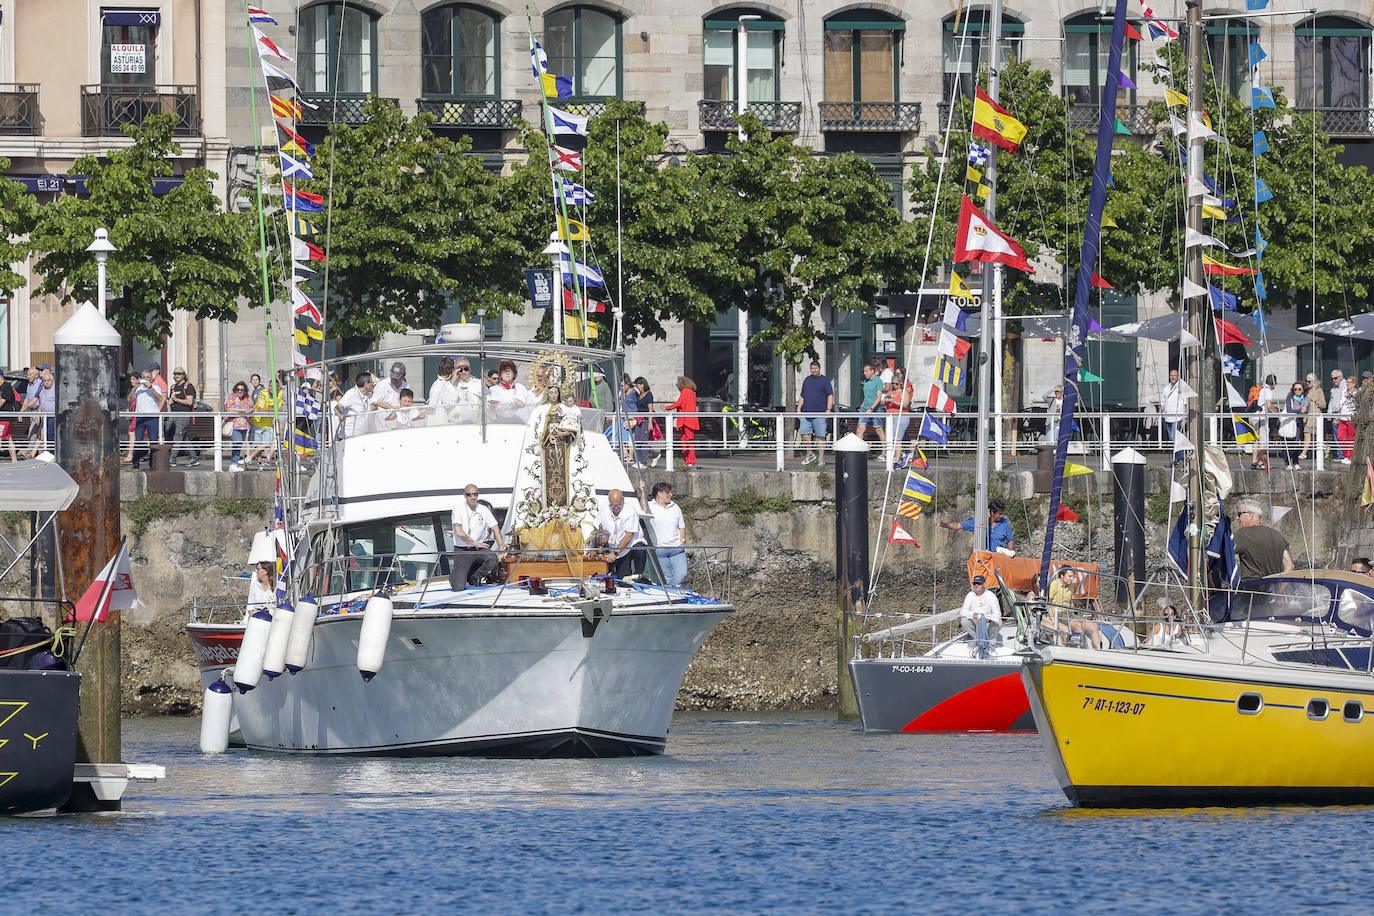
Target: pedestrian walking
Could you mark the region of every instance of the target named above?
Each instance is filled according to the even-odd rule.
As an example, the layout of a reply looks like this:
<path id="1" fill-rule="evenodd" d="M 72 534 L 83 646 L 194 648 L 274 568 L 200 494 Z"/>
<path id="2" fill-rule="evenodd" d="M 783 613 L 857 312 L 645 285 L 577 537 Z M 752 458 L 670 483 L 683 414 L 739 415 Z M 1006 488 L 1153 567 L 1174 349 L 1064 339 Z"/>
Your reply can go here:
<path id="1" fill-rule="evenodd" d="M 169 405 L 168 436 L 172 442 L 172 451 L 169 464 L 173 467 L 178 465 L 178 455 L 188 459 L 187 467 L 193 467 L 199 464 L 200 458 L 198 451 L 190 445 L 188 436 L 198 395 L 196 387 L 189 381 L 185 368 L 177 367 L 173 372 L 173 380 L 167 399 Z"/>

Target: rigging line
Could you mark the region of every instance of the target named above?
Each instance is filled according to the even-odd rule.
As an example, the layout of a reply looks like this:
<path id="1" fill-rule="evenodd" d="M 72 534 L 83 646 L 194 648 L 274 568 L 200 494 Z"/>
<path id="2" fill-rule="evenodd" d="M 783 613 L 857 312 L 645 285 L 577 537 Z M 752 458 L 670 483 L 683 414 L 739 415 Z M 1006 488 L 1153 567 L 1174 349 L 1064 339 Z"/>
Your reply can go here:
<path id="1" fill-rule="evenodd" d="M 924 289 L 929 270 L 934 231 L 940 212 L 940 203 L 946 169 L 948 165 L 949 144 L 952 133 L 954 102 L 952 98 L 945 122 L 936 187 L 932 200 L 930 218 L 918 289 Z M 869 593 L 871 602 L 877 592 L 890 544 L 883 538 L 874 567 L 870 574 Z M 895 469 L 890 466 L 886 469 L 886 479 L 878 529 L 880 536 L 887 524 L 887 506 L 890 498 Z M 959 40 L 959 51 L 956 57 L 956 74 L 962 73 L 962 65 L 969 38 L 969 31 L 966 27 Z M 915 354 L 915 339 L 903 356 L 909 373 L 912 367 Z M 987 329 L 980 327 L 980 335 L 986 336 Z M 944 314 L 941 310 L 940 317 L 942 323 Z"/>

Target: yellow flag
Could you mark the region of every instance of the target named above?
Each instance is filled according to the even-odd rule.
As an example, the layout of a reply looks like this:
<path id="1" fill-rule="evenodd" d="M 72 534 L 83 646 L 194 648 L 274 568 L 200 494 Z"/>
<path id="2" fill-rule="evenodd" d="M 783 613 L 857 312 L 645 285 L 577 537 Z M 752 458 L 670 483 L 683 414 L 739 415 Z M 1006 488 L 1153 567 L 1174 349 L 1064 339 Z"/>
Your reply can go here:
<path id="1" fill-rule="evenodd" d="M 975 195 L 980 199 L 984 199 L 988 198 L 991 188 L 987 185 L 979 183 L 975 189 Z"/>
<path id="2" fill-rule="evenodd" d="M 983 175 L 981 171 L 969 165 L 966 169 L 966 180 L 977 183 L 981 183 Z"/>
<path id="3" fill-rule="evenodd" d="M 1166 102 L 1169 107 L 1177 105 L 1182 105 L 1187 106 L 1189 103 L 1188 97 L 1184 93 L 1174 90 L 1165 88 L 1165 94 Z"/>
<path id="4" fill-rule="evenodd" d="M 956 272 L 952 272 L 952 278 L 949 289 L 948 294 L 953 297 L 969 299 L 973 299 L 974 295 L 970 288 Z"/>
<path id="5" fill-rule="evenodd" d="M 1104 214 L 1101 218 L 1101 228 L 1119 228 L 1119 227 L 1115 220 Z"/>
<path id="6" fill-rule="evenodd" d="M 585 320 L 585 328 L 583 320 L 579 316 L 570 314 L 564 316 L 565 328 L 565 336 L 569 339 L 594 340 L 599 334 L 600 328 L 598 323 L 590 319 Z"/>
<path id="7" fill-rule="evenodd" d="M 289 139 L 280 146 L 282 152 L 295 155 L 299 158 L 309 161 L 308 155 L 304 149 L 292 139 Z"/>
<path id="8" fill-rule="evenodd" d="M 1080 475 L 1093 473 L 1092 469 L 1088 467 L 1070 462 L 1066 462 L 1065 466 L 1064 475 L 1066 477 L 1076 476 Z"/>
<path id="9" fill-rule="evenodd" d="M 1206 204 L 1202 204 L 1202 216 L 1205 218 L 1227 220 L 1227 215 L 1224 208 Z"/>
<path id="10" fill-rule="evenodd" d="M 587 228 L 584 223 L 571 219 L 565 220 L 560 214 L 557 218 L 560 235 L 570 241 L 589 241 L 589 236 Z"/>

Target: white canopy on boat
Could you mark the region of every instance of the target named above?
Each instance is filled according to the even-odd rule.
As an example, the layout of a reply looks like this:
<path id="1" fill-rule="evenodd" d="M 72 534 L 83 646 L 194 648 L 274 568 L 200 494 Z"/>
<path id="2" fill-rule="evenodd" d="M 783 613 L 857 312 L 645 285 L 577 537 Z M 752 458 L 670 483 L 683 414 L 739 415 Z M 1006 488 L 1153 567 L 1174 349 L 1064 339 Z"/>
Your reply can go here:
<path id="1" fill-rule="evenodd" d="M 20 462 L 0 464 L 0 511 L 33 511 L 54 512 L 66 509 L 74 500 L 78 492 L 78 485 L 62 467 L 51 461 L 37 460 L 29 460 Z"/>

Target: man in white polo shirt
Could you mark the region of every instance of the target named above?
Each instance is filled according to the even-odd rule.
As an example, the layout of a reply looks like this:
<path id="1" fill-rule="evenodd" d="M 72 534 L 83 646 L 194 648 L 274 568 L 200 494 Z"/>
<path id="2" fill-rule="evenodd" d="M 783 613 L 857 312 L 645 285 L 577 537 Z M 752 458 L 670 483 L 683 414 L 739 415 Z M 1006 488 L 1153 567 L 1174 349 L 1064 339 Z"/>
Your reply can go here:
<path id="1" fill-rule="evenodd" d="M 598 517 L 598 528 L 607 534 L 609 550 L 616 554 L 609 571 L 618 579 L 624 579 L 632 575 L 641 575 L 645 569 L 646 553 L 641 549 L 646 543 L 641 532 L 640 515 L 634 505 L 626 505 L 623 492 L 618 489 L 611 489 L 608 494 L 606 504 L 601 507 Z"/>
<path id="2" fill-rule="evenodd" d="M 480 490 L 475 484 L 468 484 L 463 490 L 463 501 L 452 510 L 452 519 L 454 554 L 450 566 L 450 584 L 453 591 L 462 591 L 469 585 L 478 585 L 498 562 L 498 554 L 490 548 L 494 545 L 501 551 L 505 551 L 505 544 L 495 518 L 491 511 L 479 502 Z"/>
<path id="3" fill-rule="evenodd" d="M 986 590 L 986 578 L 980 574 L 971 579 L 971 590 L 966 595 L 960 614 L 964 630 L 975 639 L 980 651 L 980 657 L 986 657 L 986 648 L 991 640 L 995 639 L 1002 622 L 1000 602 L 994 594 Z"/>

